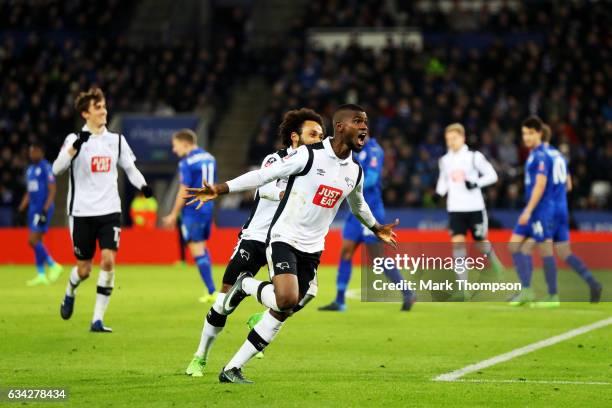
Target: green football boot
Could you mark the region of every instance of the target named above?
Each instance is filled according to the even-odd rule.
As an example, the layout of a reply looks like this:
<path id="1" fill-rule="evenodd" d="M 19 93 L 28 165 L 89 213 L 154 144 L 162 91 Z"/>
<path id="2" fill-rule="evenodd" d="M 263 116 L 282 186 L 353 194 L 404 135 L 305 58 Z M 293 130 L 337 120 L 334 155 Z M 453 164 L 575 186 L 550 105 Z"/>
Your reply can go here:
<path id="1" fill-rule="evenodd" d="M 203 370 L 206 365 L 206 359 L 202 357 L 194 356 L 184 373 L 193 377 L 203 377 Z"/>
<path id="2" fill-rule="evenodd" d="M 53 265 L 49 267 L 49 281 L 53 283 L 57 281 L 64 269 L 63 266 L 58 263 L 54 263 Z"/>
<path id="3" fill-rule="evenodd" d="M 252 315 L 250 317 L 247 321 L 247 326 L 252 330 L 258 322 L 262 319 L 263 315 L 266 312 L 260 312 Z M 259 351 L 254 357 L 260 359 L 261 359 L 265 356 L 264 355 L 263 351 Z"/>
<path id="4" fill-rule="evenodd" d="M 558 294 L 553 294 L 555 295 L 550 295 L 548 296 L 543 300 L 538 301 L 531 303 L 530 307 L 535 308 L 555 308 L 560 307 L 560 302 Z"/>
<path id="5" fill-rule="evenodd" d="M 46 275 L 43 275 L 39 274 L 34 278 L 30 280 L 27 281 L 26 284 L 29 288 L 30 287 L 41 285 L 49 285 L 50 283 Z"/>
<path id="6" fill-rule="evenodd" d="M 510 306 L 521 306 L 529 304 L 534 301 L 535 296 L 532 288 L 527 287 L 522 289 L 509 303 Z"/>

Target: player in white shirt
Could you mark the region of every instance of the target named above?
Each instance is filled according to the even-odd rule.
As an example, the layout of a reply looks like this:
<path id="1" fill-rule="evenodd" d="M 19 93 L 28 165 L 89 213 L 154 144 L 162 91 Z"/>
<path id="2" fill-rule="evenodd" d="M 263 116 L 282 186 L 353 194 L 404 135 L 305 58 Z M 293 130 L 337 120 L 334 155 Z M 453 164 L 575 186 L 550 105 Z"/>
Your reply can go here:
<path id="1" fill-rule="evenodd" d="M 199 201 L 198 207 L 222 194 L 243 191 L 258 187 L 276 179 L 289 177 L 285 193 L 273 218 L 267 236 L 266 256 L 272 283 L 256 280 L 247 272 L 241 273 L 236 282 L 228 292 L 223 303 L 224 312 L 230 314 L 245 296 L 254 295 L 260 303 L 269 308 L 259 323 L 251 330 L 245 343 L 219 374 L 220 382 L 251 383 L 242 374 L 242 367 L 256 354 L 261 351 L 274 339 L 284 322 L 296 308 L 301 308 L 317 291 L 316 273 L 327 233 L 342 201 L 348 199 L 352 213 L 381 240 L 395 246 L 396 236 L 392 229 L 400 222 L 384 225 L 377 223 L 363 196 L 363 171 L 351 153 L 362 151 L 368 131 L 366 114 L 360 106 L 350 104 L 340 106 L 333 116 L 334 138 L 307 146 L 302 146 L 286 157 L 277 165 L 250 172 L 225 183 L 214 185 L 205 184 L 202 189 L 190 189 L 193 198 L 187 205 Z"/>
<path id="2" fill-rule="evenodd" d="M 114 273 L 115 259 L 119 244 L 121 205 L 117 184 L 118 172 L 118 165 L 124 169 L 131 183 L 147 197 L 152 196 L 152 191 L 147 185 L 144 177 L 134 164 L 135 156 L 123 136 L 106 130 L 107 112 L 104 94 L 99 88 L 93 88 L 86 92 L 82 92 L 75 100 L 75 109 L 87 123 L 80 132 L 68 134 L 58 156 L 53 165 L 53 174 L 58 175 L 69 169 L 68 212 L 71 236 L 77 264 L 72 270 L 60 311 L 62 318 L 68 320 L 73 313 L 76 289 L 81 282 L 89 277 L 92 269 L 92 262 L 98 241 L 101 251 L 101 269 L 97 284 L 97 296 L 90 330 L 94 332 L 112 332 L 110 328 L 104 326 L 103 319 L 114 285 Z"/>
<path id="3" fill-rule="evenodd" d="M 241 272 L 249 271 L 253 276 L 267 263 L 266 256 L 266 240 L 269 227 L 280 201 L 283 197 L 287 182 L 287 177 L 271 181 L 257 189 L 253 208 L 239 235 L 239 240 L 224 273 L 222 288 L 213 305 L 206 316 L 199 346 L 192 360 L 186 370 L 186 374 L 197 377 L 201 376 L 214 341 L 223 329 L 228 318 L 223 308 L 223 302 L 227 292 L 233 286 Z M 282 144 L 288 147 L 266 156 L 261 165 L 262 169 L 279 165 L 285 157 L 292 153 L 300 146 L 320 142 L 324 136 L 322 116 L 311 110 L 305 108 L 287 111 L 279 128 L 279 134 Z"/>
<path id="4" fill-rule="evenodd" d="M 481 152 L 469 150 L 465 142 L 465 129 L 460 123 L 454 123 L 445 128 L 445 139 L 448 151 L 439 161 L 439 176 L 436 187 L 436 193 L 442 196 L 448 195 L 446 204 L 449 217 L 449 224 L 454 258 L 464 258 L 466 254 L 465 240 L 469 230 L 479 249 L 488 257 L 497 274 L 501 272 L 501 265 L 494 252 L 492 246 L 487 238 L 488 232 L 488 220 L 481 188 L 494 184 L 499 179 L 493 167 L 487 160 Z M 457 280 L 468 280 L 467 270 L 456 269 Z M 463 293 L 457 293 L 458 297 L 463 298 Z"/>

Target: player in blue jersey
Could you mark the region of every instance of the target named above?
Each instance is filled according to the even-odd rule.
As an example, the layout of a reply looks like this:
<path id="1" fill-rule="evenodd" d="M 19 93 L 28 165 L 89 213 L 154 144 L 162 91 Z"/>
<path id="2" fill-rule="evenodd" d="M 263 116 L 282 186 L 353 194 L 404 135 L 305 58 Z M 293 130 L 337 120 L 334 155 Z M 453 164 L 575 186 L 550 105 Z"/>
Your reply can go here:
<path id="1" fill-rule="evenodd" d="M 339 266 L 336 285 L 337 289 L 336 299 L 328 305 L 318 308 L 322 311 L 346 311 L 345 296 L 352 272 L 352 259 L 355 252 L 361 243 L 365 243 L 371 256 L 379 251 L 380 242 L 374 234 L 360 223 L 354 215 L 350 213 L 347 218 L 343 229 L 342 238 L 341 258 Z M 384 158 L 384 151 L 373 137 L 369 136 L 362 151 L 354 154 L 364 171 L 364 197 L 374 216 L 379 223 L 384 223 L 385 212 L 382 197 L 381 181 Z M 415 295 L 409 290 L 404 290 L 403 297 L 402 311 L 409 311 L 416 299 Z M 403 278 L 397 269 L 387 269 L 384 274 L 393 282 L 401 282 Z"/>
<path id="2" fill-rule="evenodd" d="M 577 274 L 589 285 L 590 291 L 590 302 L 595 303 L 600 301 L 602 290 L 602 286 L 594 277 L 582 260 L 572 253 L 569 238 L 569 211 L 567 198 L 567 194 L 572 188 L 571 176 L 570 176 L 566 159 L 556 148 L 550 145 L 552 135 L 550 127 L 544 123 L 543 128 L 543 140 L 547 147 L 547 154 L 551 157 L 552 163 L 552 177 L 553 199 L 555 206 L 553 218 L 553 239 L 556 255 L 568 265 L 572 267 Z M 531 254 L 525 254 L 526 257 L 531 257 Z M 529 258 L 528 265 L 533 262 Z"/>
<path id="3" fill-rule="evenodd" d="M 32 163 L 26 170 L 27 190 L 19 206 L 20 213 L 27 209 L 27 220 L 29 231 L 29 245 L 34 249 L 37 276 L 27 282 L 28 287 L 43 284 L 47 285 L 57 280 L 63 268 L 52 259 L 42 241 L 43 235 L 47 232 L 54 210 L 54 202 L 56 191 L 55 179 L 50 164 L 44 157 L 44 150 L 41 144 L 33 143 L 29 149 L 29 156 Z M 50 269 L 49 278 L 45 272 L 45 263 Z"/>
<path id="4" fill-rule="evenodd" d="M 548 288 L 548 297 L 544 301 L 532 305 L 543 307 L 559 307 L 559 300 L 557 292 L 557 269 L 553 253 L 553 220 L 555 208 L 553 194 L 552 171 L 552 161 L 547 152 L 547 147 L 543 140 L 543 123 L 540 118 L 532 116 L 522 122 L 522 138 L 530 153 L 525 166 L 525 195 L 526 205 L 518 220 L 510 240 L 509 248 L 512 255 L 512 259 L 522 285 L 521 292 L 512 299 L 511 305 L 518 306 L 532 303 L 535 297 L 531 283 L 531 279 L 533 267 L 530 256 L 534 243 L 538 244 L 543 263 L 545 277 Z"/>
<path id="5" fill-rule="evenodd" d="M 181 228 L 182 234 L 199 270 L 201 277 L 207 288 L 207 292 L 199 298 L 200 302 L 205 303 L 214 301 L 216 290 L 212 275 L 212 267 L 209 252 L 206 246 L 206 242 L 209 238 L 212 224 L 213 208 L 213 202 L 206 203 L 199 211 L 193 206 L 185 206 L 183 197 L 187 194 L 185 188 L 194 187 L 200 188 L 205 180 L 211 184 L 216 178 L 216 162 L 213 156 L 197 145 L 197 136 L 191 129 L 184 129 L 175 133 L 172 138 L 173 152 L 181 158 L 179 165 L 180 188 L 176 196 L 175 204 L 170 214 L 163 219 L 164 225 L 173 228 L 180 213 L 182 223 Z"/>

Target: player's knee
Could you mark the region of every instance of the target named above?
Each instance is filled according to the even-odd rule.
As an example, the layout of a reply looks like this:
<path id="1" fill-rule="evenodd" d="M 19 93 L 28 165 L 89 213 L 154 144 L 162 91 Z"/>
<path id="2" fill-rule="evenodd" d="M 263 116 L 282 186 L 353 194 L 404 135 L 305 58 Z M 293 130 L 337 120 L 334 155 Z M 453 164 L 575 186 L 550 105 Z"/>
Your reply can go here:
<path id="1" fill-rule="evenodd" d="M 38 242 L 38 240 L 34 237 L 29 237 L 28 242 L 31 247 L 34 248 Z"/>
<path id="2" fill-rule="evenodd" d="M 110 258 L 105 258 L 107 259 L 102 259 L 100 265 L 101 269 L 105 271 L 112 271 L 114 268 L 114 260 Z"/>
<path id="3" fill-rule="evenodd" d="M 88 278 L 92 270 L 92 266 L 91 263 L 87 263 L 79 265 L 78 265 L 77 269 L 77 273 L 81 279 L 83 279 Z"/>
<path id="4" fill-rule="evenodd" d="M 276 301 L 278 309 L 285 311 L 291 310 L 297 305 L 299 301 L 299 297 L 297 293 L 276 293 Z"/>

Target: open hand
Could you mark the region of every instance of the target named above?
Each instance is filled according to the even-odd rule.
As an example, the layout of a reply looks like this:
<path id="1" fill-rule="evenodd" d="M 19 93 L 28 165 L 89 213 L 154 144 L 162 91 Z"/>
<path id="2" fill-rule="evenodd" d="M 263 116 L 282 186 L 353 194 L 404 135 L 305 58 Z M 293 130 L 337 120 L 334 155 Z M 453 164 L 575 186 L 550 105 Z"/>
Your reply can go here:
<path id="1" fill-rule="evenodd" d="M 203 181 L 203 185 L 202 188 L 186 188 L 187 193 L 183 198 L 187 200 L 186 205 L 190 205 L 198 203 L 196 210 L 198 210 L 207 202 L 213 200 L 218 196 L 218 192 L 215 186 Z"/>
<path id="2" fill-rule="evenodd" d="M 393 230 L 399 223 L 399 219 L 396 219 L 393 223 L 382 225 L 378 225 L 377 228 L 372 229 L 375 235 L 382 241 L 390 245 L 397 250 L 397 235 Z"/>

